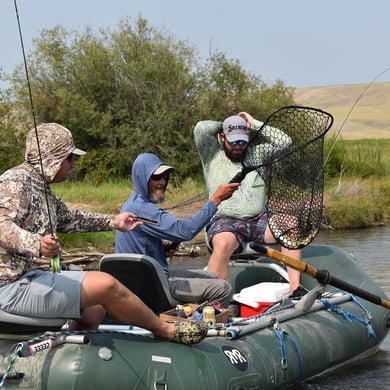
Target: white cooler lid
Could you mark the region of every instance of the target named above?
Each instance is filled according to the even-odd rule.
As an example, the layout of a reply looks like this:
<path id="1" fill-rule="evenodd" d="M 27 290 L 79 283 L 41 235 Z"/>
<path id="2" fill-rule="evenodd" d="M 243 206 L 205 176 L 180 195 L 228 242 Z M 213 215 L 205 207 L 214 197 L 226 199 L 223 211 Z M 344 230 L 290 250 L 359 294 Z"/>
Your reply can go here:
<path id="1" fill-rule="evenodd" d="M 242 289 L 240 293 L 233 295 L 233 299 L 248 306 L 255 308 L 258 307 L 258 302 L 276 302 L 283 299 L 288 297 L 290 294 L 290 288 L 289 283 L 268 282 L 264 282 Z"/>

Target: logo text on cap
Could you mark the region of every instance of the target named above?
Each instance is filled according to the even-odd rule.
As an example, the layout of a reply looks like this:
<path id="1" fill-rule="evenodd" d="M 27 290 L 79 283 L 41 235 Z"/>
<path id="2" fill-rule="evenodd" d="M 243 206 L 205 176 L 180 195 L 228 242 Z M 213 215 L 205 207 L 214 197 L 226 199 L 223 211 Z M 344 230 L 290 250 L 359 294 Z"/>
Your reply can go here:
<path id="1" fill-rule="evenodd" d="M 228 127 L 229 131 L 236 130 L 246 130 L 246 127 L 241 125 L 229 125 Z"/>

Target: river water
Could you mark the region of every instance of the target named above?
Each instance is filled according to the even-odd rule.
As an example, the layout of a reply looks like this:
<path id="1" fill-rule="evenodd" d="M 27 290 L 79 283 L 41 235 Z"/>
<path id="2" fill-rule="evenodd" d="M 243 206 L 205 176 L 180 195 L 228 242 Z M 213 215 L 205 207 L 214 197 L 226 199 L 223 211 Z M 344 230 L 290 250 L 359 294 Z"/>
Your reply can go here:
<path id="1" fill-rule="evenodd" d="M 366 271 L 383 289 L 390 299 L 390 246 L 389 242 L 390 232 L 390 226 L 364 229 L 341 231 L 322 232 L 316 237 L 315 242 L 335 245 L 354 255 L 358 261 Z M 294 388 L 304 390 L 323 390 L 372 389 L 381 390 L 390 389 L 390 334 L 381 345 L 380 350 L 374 355 L 356 362 L 350 365 Z"/>
<path id="2" fill-rule="evenodd" d="M 320 231 L 314 242 L 334 245 L 345 250 L 353 255 L 367 272 L 384 290 L 390 300 L 390 246 L 389 242 L 390 232 L 390 226 L 363 229 L 336 231 Z M 390 389 L 390 336 L 382 343 L 379 350 L 375 355 L 361 360 L 315 379 L 294 387 L 295 390 L 332 390 L 367 389 L 386 390 Z M 202 265 L 207 263 L 207 259 L 190 260 L 181 258 L 178 263 L 186 263 L 186 266 Z"/>

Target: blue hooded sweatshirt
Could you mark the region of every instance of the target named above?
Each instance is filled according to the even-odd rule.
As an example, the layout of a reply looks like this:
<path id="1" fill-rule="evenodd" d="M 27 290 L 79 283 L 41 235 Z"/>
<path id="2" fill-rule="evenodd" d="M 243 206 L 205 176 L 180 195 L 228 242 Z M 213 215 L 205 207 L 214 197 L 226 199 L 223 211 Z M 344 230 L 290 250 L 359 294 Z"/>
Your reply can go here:
<path id="1" fill-rule="evenodd" d="M 141 217 L 144 217 L 158 221 L 160 226 L 144 224 L 129 232 L 124 232 L 116 231 L 116 236 L 115 249 L 116 253 L 133 253 L 144 254 L 152 257 L 158 261 L 166 272 L 168 271 L 168 264 L 166 260 L 162 239 L 175 242 L 188 241 L 194 238 L 206 225 L 217 210 L 217 206 L 210 200 L 196 213 L 187 219 L 180 219 L 162 209 L 156 204 L 149 201 L 148 186 L 149 179 L 159 166 L 165 165 L 156 155 L 149 153 L 142 153 L 136 159 L 133 164 L 131 177 L 134 185 L 134 189 L 129 198 L 121 208 L 121 212 L 129 211 Z"/>

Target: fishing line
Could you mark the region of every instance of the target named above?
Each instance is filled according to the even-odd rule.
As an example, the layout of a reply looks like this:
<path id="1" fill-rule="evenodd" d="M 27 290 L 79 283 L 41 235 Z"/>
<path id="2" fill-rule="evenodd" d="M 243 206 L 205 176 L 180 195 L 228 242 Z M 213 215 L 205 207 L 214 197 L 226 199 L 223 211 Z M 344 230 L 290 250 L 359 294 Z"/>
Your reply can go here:
<path id="1" fill-rule="evenodd" d="M 350 109 L 341 125 L 339 130 L 337 132 L 333 143 L 325 159 L 324 164 L 324 168 L 330 156 L 330 155 L 334 148 L 337 140 L 350 116 L 354 110 L 357 105 L 374 82 L 379 78 L 385 73 L 390 70 L 390 66 L 383 71 L 378 74 L 362 91 Z"/>
<path id="2" fill-rule="evenodd" d="M 189 199 L 181 202 L 169 207 L 163 208 L 165 210 L 170 210 L 178 208 L 185 206 L 187 206 L 200 201 L 202 200 L 206 200 L 208 195 L 207 191 L 200 193 Z"/>

